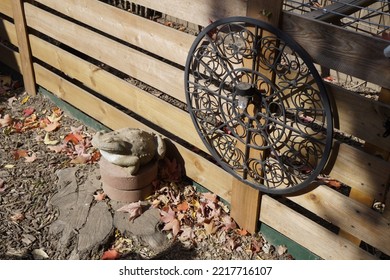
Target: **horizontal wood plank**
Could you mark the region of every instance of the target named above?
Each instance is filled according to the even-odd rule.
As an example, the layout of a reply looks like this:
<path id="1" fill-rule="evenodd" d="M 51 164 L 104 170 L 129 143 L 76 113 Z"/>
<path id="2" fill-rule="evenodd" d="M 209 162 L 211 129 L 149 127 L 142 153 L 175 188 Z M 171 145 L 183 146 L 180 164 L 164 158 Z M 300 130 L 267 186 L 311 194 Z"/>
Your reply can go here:
<path id="1" fill-rule="evenodd" d="M 384 124 L 390 115 L 390 105 L 363 97 L 356 93 L 354 93 L 335 85 L 327 84 L 327 88 L 330 94 L 335 100 L 337 113 L 335 116 L 340 124 L 339 129 L 343 132 L 357 137 L 367 142 L 375 144 L 385 150 L 390 151 L 390 142 L 388 138 L 382 137 L 385 130 Z"/>
<path id="2" fill-rule="evenodd" d="M 28 25 L 33 28 L 77 50 L 125 73 L 150 85 L 157 89 L 167 93 L 180 100 L 185 100 L 184 91 L 184 73 L 177 68 L 145 54 L 117 42 L 104 36 L 66 20 L 51 14 L 27 3 L 25 5 L 25 11 Z"/>
<path id="3" fill-rule="evenodd" d="M 262 196 L 261 204 L 260 221 L 266 224 L 309 250 L 324 259 L 329 260 L 342 260 L 375 259 L 374 256 L 361 249 L 349 241 L 327 230 L 321 226 L 280 203 L 274 199 L 266 195 Z"/>
<path id="4" fill-rule="evenodd" d="M 308 210 L 346 231 L 356 237 L 377 248 L 388 255 L 390 255 L 390 221 L 386 219 L 379 213 L 360 203 L 337 192 L 326 186 L 318 186 L 317 188 L 303 195 L 295 196 L 289 196 L 288 198 Z"/>
<path id="5" fill-rule="evenodd" d="M 11 18 L 13 17 L 12 2 L 14 0 L 1 0 L 0 3 L 0 13 L 1 13 Z"/>
<path id="6" fill-rule="evenodd" d="M 2 38 L 4 40 L 8 41 L 15 46 L 18 46 L 18 42 L 16 32 L 15 25 L 12 23 L 4 19 L 1 19 L 0 17 L 0 38 Z"/>
<path id="7" fill-rule="evenodd" d="M 286 12 L 283 12 L 282 23 L 282 30 L 289 34 L 296 41 L 309 53 L 315 62 L 323 66 L 379 85 L 385 87 L 390 88 L 390 60 L 385 58 L 383 51 L 390 43 L 385 40 L 371 36 L 365 35 L 322 22 L 309 19 L 299 15 Z"/>
<path id="8" fill-rule="evenodd" d="M 50 0 L 37 0 L 41 3 L 53 9 L 110 35 L 120 39 L 178 64 L 185 65 L 188 52 L 195 38 L 194 36 L 168 27 L 158 23 L 106 4 L 99 1 L 75 0 L 52 1 Z"/>
<path id="9" fill-rule="evenodd" d="M 330 172 L 330 176 L 361 192 L 378 201 L 382 201 L 384 197 L 386 188 L 386 184 L 389 178 L 390 163 L 379 158 L 345 144 L 340 144 L 337 153 L 337 158 L 333 167 Z"/>
<path id="10" fill-rule="evenodd" d="M 215 20 L 231 16 L 245 16 L 247 7 L 246 2 L 248 1 L 240 0 L 215 0 L 211 1 L 207 0 L 199 0 L 195 1 L 191 0 L 168 0 L 164 1 L 144 0 L 133 0 L 132 2 L 152 9 L 189 22 L 197 24 L 201 26 L 205 26 L 209 24 L 210 20 L 216 21 Z"/>
<path id="11" fill-rule="evenodd" d="M 34 67 L 37 83 L 63 100 L 71 104 L 77 108 L 108 127 L 112 129 L 119 129 L 125 127 L 135 127 L 151 131 L 151 129 L 144 124 L 132 118 L 119 110 L 99 99 L 93 96 L 84 90 L 79 88 L 38 64 L 34 63 Z M 199 155 L 172 141 L 185 161 L 186 175 L 195 181 L 202 185 L 207 186 L 208 189 L 227 201 L 231 202 L 231 187 L 239 181 L 223 170 Z"/>
<path id="12" fill-rule="evenodd" d="M 205 151 L 207 151 L 195 129 L 188 113 L 150 94 L 122 79 L 121 79 L 97 66 L 94 65 L 33 35 L 29 35 L 33 56 L 63 72 L 68 76 L 78 80 L 88 87 L 139 115 L 158 126 L 181 138 L 191 144 Z"/>
<path id="13" fill-rule="evenodd" d="M 22 68 L 21 69 L 22 66 L 20 56 L 20 54 L 10 49 L 6 46 L 1 43 L 0 44 L 0 52 L 1 62 L 5 64 L 14 70 L 20 73 Z"/>

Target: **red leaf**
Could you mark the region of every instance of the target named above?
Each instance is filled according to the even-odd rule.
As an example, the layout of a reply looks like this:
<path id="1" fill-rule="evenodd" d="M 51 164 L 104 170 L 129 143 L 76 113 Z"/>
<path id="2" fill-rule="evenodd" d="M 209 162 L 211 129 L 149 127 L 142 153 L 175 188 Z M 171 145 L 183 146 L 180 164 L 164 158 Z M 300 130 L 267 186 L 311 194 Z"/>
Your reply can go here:
<path id="1" fill-rule="evenodd" d="M 23 115 L 24 117 L 28 117 L 29 116 L 35 112 L 35 109 L 30 107 L 23 110 Z"/>
<path id="2" fill-rule="evenodd" d="M 64 139 L 64 143 L 66 143 L 70 142 L 74 144 L 75 145 L 79 143 L 83 138 L 82 135 L 75 133 L 69 133 Z"/>
<path id="3" fill-rule="evenodd" d="M 120 257 L 120 253 L 114 249 L 110 249 L 106 251 L 105 251 L 102 256 L 101 259 L 104 260 L 115 260 L 119 258 Z"/>

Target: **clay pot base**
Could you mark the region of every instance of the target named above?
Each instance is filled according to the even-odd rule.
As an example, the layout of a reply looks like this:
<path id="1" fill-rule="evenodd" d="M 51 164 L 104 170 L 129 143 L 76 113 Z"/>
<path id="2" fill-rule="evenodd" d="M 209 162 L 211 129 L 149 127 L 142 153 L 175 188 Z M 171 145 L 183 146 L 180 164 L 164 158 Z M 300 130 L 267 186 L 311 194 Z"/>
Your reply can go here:
<path id="1" fill-rule="evenodd" d="M 157 178 L 158 166 L 158 161 L 151 162 L 141 167 L 136 175 L 130 175 L 126 168 L 111 163 L 102 157 L 99 162 L 101 178 L 103 185 L 103 189 L 107 196 L 112 199 L 123 202 L 133 202 L 142 200 L 151 194 L 153 190 L 151 183 Z"/>

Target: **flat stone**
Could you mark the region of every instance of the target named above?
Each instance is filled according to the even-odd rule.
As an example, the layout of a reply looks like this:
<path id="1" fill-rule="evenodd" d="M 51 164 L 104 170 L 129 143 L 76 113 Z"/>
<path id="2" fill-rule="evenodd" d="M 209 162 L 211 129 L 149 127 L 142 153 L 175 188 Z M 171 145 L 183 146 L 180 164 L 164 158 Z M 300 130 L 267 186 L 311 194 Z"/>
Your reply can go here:
<path id="1" fill-rule="evenodd" d="M 82 182 L 78 183 L 76 175 L 78 167 L 64 169 L 58 172 L 57 171 L 59 191 L 52 197 L 50 203 L 58 208 L 59 212 L 59 216 L 57 220 L 51 224 L 49 230 L 51 234 L 57 235 L 59 240 L 57 250 L 61 255 L 56 257 L 63 259 L 71 259 L 88 258 L 106 243 L 113 230 L 113 219 L 111 213 L 107 204 L 103 201 L 96 203 L 93 196 L 97 190 L 101 188 L 100 175 L 99 170 L 95 170 L 87 174 L 87 178 Z"/>
<path id="2" fill-rule="evenodd" d="M 86 222 L 84 226 L 80 229 L 78 239 L 78 251 L 81 252 L 87 250 L 89 250 L 98 244 L 103 244 L 107 241 L 111 234 L 113 230 L 113 219 L 107 204 L 103 202 L 99 202 L 94 206 L 91 209 Z"/>

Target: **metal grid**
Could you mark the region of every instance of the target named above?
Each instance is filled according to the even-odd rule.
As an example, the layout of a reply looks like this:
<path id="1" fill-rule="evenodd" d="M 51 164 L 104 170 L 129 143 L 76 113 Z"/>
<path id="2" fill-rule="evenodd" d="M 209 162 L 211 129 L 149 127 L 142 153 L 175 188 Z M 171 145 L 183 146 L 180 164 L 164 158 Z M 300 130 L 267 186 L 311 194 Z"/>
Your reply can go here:
<path id="1" fill-rule="evenodd" d="M 382 37 L 386 39 L 390 39 L 390 0 L 384 0 L 374 1 L 370 0 L 284 0 L 284 10 L 289 12 L 301 14 L 311 18 L 338 25 L 342 27 L 369 34 Z"/>

